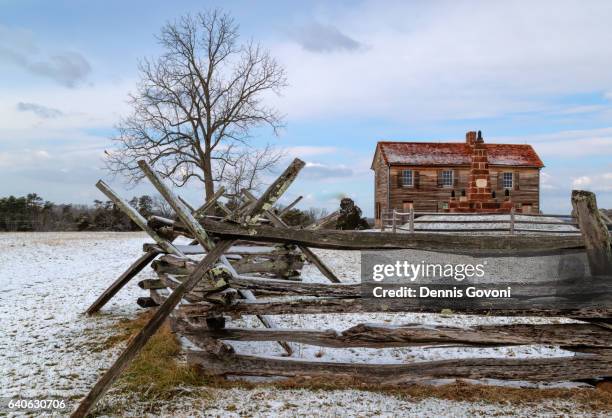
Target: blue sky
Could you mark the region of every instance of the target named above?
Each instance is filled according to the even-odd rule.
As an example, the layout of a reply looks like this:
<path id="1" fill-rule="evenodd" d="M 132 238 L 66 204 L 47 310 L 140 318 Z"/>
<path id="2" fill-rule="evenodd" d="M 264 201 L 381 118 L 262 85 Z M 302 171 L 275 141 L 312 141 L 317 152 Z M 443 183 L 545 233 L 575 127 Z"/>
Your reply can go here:
<path id="1" fill-rule="evenodd" d="M 289 85 L 273 102 L 286 116 L 286 127 L 277 138 L 266 130 L 258 131 L 255 142 L 271 142 L 284 149 L 288 157 L 299 156 L 309 165 L 286 197 L 306 196 L 301 206 L 336 207 L 339 195 L 352 196 L 368 215 L 372 215 L 373 177 L 369 167 L 376 140 L 406 140 L 461 141 L 468 130 L 482 130 L 487 142 L 532 143 L 546 164 L 542 178 L 543 209 L 547 212 L 568 212 L 571 188 L 584 188 L 596 191 L 600 207 L 612 206 L 612 2 L 487 2 L 434 2 L 352 1 L 348 2 L 200 1 L 147 2 L 141 1 L 0 1 L 0 196 L 36 192 L 55 202 L 89 203 L 102 196 L 93 185 L 98 178 L 107 179 L 127 197 L 151 191 L 145 184 L 130 190 L 103 170 L 102 152 L 112 147 L 113 126 L 129 111 L 125 100 L 137 81 L 137 59 L 160 53 L 154 37 L 164 23 L 186 13 L 221 6 L 238 20 L 243 38 L 259 40 L 286 69 Z M 203 191 L 193 187 L 182 192 L 190 201 L 199 201 Z"/>

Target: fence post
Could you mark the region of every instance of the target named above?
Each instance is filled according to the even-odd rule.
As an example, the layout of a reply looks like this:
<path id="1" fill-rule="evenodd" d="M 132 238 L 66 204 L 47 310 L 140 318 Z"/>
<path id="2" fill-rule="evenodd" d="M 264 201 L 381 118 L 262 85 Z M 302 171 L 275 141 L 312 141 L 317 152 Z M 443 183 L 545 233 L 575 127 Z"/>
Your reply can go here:
<path id="1" fill-rule="evenodd" d="M 385 210 L 381 211 L 381 232 L 384 232 L 385 230 L 386 216 L 388 216 L 388 210 Z"/>
<path id="2" fill-rule="evenodd" d="M 392 232 L 395 233 L 396 233 L 396 211 L 394 208 L 392 218 Z"/>
<path id="3" fill-rule="evenodd" d="M 409 212 L 409 229 L 410 233 L 414 233 L 414 208 L 412 207 L 410 207 Z"/>
<path id="4" fill-rule="evenodd" d="M 596 198 L 595 194 L 591 192 L 579 190 L 572 190 L 572 204 L 585 245 L 591 273 L 593 276 L 604 275 L 612 275 L 612 254 L 610 233 L 597 207 Z"/>
<path id="5" fill-rule="evenodd" d="M 512 206 L 510 213 L 510 234 L 514 234 L 515 232 L 515 210 L 516 210 L 514 206 Z"/>

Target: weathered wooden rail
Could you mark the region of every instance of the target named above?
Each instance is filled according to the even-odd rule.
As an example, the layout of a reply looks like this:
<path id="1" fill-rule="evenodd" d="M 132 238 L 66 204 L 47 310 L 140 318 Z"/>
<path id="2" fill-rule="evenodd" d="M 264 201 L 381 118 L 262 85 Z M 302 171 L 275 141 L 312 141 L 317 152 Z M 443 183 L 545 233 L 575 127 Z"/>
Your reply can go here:
<path id="1" fill-rule="evenodd" d="M 174 329 L 200 349 L 187 352 L 187 360 L 205 374 L 225 376 L 305 376 L 330 378 L 346 377 L 363 382 L 396 385 L 441 378 L 494 379 L 538 381 L 580 380 L 595 381 L 612 377 L 612 307 L 611 303 L 612 263 L 610 236 L 597 208 L 594 195 L 576 191 L 571 199 L 576 217 L 568 222 L 579 234 L 515 234 L 519 220 L 501 234 L 464 234 L 415 231 L 413 226 L 421 221 L 412 214 L 411 227 L 401 235 L 396 224 L 393 232 L 319 230 L 319 226 L 333 222 L 334 214 L 313 227 L 302 229 L 288 227 L 272 206 L 295 178 L 303 163 L 297 159 L 259 199 L 244 191 L 242 204 L 233 212 L 226 209 L 216 194 L 204 207 L 220 206 L 226 218 L 206 216 L 205 211 L 192 209 L 175 196 L 145 163 L 141 164 L 143 171 L 177 213 L 178 220 L 151 219 L 145 222 L 106 186 L 101 188 L 156 241 L 145 247 L 145 255 L 120 277 L 90 310 L 96 311 L 149 261 L 159 277 L 140 281 L 139 285 L 151 293 L 145 305 L 157 307 L 153 318 L 134 339 L 74 412 L 75 417 L 83 417 L 167 318 Z M 378 250 L 399 249 L 422 250 L 442 253 L 526 257 L 539 257 L 546 254 L 586 253 L 591 273 L 589 277 L 559 281 L 557 277 L 546 278 L 537 284 L 523 283 L 517 291 L 518 299 L 511 301 L 486 301 L 473 305 L 449 305 L 447 301 L 433 302 L 403 298 L 378 300 L 365 297 L 368 288 L 354 280 L 343 284 L 312 248 L 339 250 Z M 322 361 L 310 358 L 300 358 L 294 344 L 339 348 L 439 347 L 458 346 L 477 348 L 540 344 L 560 347 L 570 352 L 567 356 L 552 358 L 476 358 L 389 364 L 364 364 Z M 468 314 L 510 316 L 569 317 L 574 323 L 482 325 L 468 327 L 436 326 L 421 324 L 358 324 L 343 331 L 333 330 L 280 328 L 274 319 L 286 315 L 431 312 L 442 313 L 450 307 L 453 314 Z M 270 265 L 257 272 L 255 254 L 270 243 L 299 249 L 304 259 L 316 266 L 330 283 L 310 283 L 265 277 Z M 286 355 L 263 356 L 235 353 L 231 341 L 280 342 Z M 233 327 L 227 321 L 244 315 L 256 315 L 265 328 Z M 235 250 L 237 241 L 255 242 L 250 252 L 241 246 L 242 254 Z M 173 239 L 181 235 L 193 240 L 189 246 L 173 244 Z M 250 269 L 241 269 L 241 259 Z M 544 218 L 542 225 L 555 223 Z"/>

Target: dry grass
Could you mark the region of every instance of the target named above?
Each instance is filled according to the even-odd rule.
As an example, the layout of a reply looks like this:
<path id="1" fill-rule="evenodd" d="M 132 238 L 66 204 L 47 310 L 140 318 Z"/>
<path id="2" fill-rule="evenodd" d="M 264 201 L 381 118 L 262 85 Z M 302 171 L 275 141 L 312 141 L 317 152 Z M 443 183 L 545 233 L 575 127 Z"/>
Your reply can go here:
<path id="1" fill-rule="evenodd" d="M 266 387 L 277 389 L 308 389 L 318 391 L 353 389 L 383 393 L 398 397 L 414 400 L 434 398 L 457 401 L 520 405 L 535 404 L 547 401 L 561 401 L 574 403 L 578 407 L 593 411 L 612 411 L 612 382 L 601 383 L 596 389 L 582 388 L 555 388 L 551 389 L 517 388 L 472 384 L 461 382 L 437 386 L 416 384 L 403 387 L 367 384 L 352 379 L 339 377 L 333 380 L 326 378 L 293 378 L 272 382 L 256 383 L 239 380 L 230 381 L 220 377 L 211 377 L 200 374 L 198 370 L 179 361 L 180 347 L 178 340 L 172 333 L 168 324 L 165 325 L 155 334 L 119 380 L 118 387 L 122 392 L 145 402 L 153 402 L 157 400 L 167 400 L 183 393 L 183 389 L 195 386 L 217 388 L 237 388 L 250 389 Z M 120 321 L 120 332 L 107 338 L 103 345 L 107 349 L 127 340 L 137 333 L 150 318 L 151 313 L 147 312 L 133 320 Z M 196 391 L 203 396 L 211 396 L 205 391 Z"/>
<path id="2" fill-rule="evenodd" d="M 135 395 L 142 401 L 167 400 L 182 392 L 185 387 L 201 386 L 206 383 L 198 374 L 195 369 L 179 361 L 178 357 L 181 347 L 176 337 L 171 331 L 169 326 L 166 322 L 147 343 L 136 358 L 122 374 L 117 384 L 118 388 L 123 392 Z M 120 321 L 120 332 L 109 337 L 102 345 L 102 349 L 108 349 L 133 337 L 150 319 L 152 312 L 147 312 L 132 320 Z"/>
<path id="3" fill-rule="evenodd" d="M 527 388 L 518 388 L 472 384 L 460 381 L 455 383 L 437 386 L 417 384 L 399 388 L 392 386 L 365 384 L 352 379 L 345 379 L 339 378 L 333 381 L 327 378 L 323 379 L 312 379 L 295 378 L 275 383 L 274 386 L 287 389 L 304 388 L 315 390 L 337 390 L 349 388 L 377 392 L 381 392 L 396 396 L 419 400 L 427 398 L 436 398 L 455 401 L 476 402 L 483 402 L 495 404 L 512 404 L 517 405 L 534 404 L 544 401 L 553 400 L 571 402 L 584 408 L 601 411 L 612 411 L 612 390 L 608 383 L 600 384 L 596 389 L 586 388 L 553 388 L 549 389 Z"/>

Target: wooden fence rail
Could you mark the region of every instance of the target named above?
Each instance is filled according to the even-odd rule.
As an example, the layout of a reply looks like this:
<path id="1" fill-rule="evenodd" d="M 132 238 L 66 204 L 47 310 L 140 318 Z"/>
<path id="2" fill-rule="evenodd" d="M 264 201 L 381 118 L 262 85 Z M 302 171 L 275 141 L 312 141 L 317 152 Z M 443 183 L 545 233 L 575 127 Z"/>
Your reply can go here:
<path id="1" fill-rule="evenodd" d="M 153 219 L 141 226 L 157 241 L 144 249 L 158 258 L 152 264 L 159 278 L 143 280 L 138 284 L 151 293 L 145 305 L 158 307 L 153 318 L 134 339 L 74 412 L 73 417 L 83 417 L 166 319 L 170 317 L 173 328 L 200 349 L 187 351 L 187 361 L 208 375 L 343 377 L 369 383 L 399 385 L 440 378 L 493 379 L 540 381 L 594 381 L 612 378 L 612 252 L 608 228 L 597 208 L 594 195 L 587 192 L 573 192 L 572 201 L 576 218 L 561 216 L 569 222 L 557 223 L 576 229 L 566 233 L 547 234 L 542 231 L 523 235 L 521 225 L 558 225 L 544 217 L 541 221 L 520 218 L 511 213 L 509 219 L 492 222 L 474 219 L 473 225 L 502 225 L 503 234 L 472 234 L 477 228 L 455 233 L 447 229 L 444 234 L 425 231 L 419 227 L 436 221 L 422 219 L 420 212 L 393 213 L 392 232 L 322 230 L 317 228 L 334 220 L 339 214 L 333 214 L 314 227 L 302 229 L 289 228 L 271 208 L 295 177 L 304 163 L 297 159 L 260 198 L 244 193 L 243 205 L 223 219 L 203 215 L 194 218 L 191 212 L 143 162 L 143 170 L 177 213 L 179 220 Z M 368 250 L 411 249 L 453 254 L 536 257 L 546 254 L 586 253 L 592 275 L 576 279 L 547 278 L 536 283 L 523 283 L 514 291 L 512 300 L 482 300 L 475 304 L 453 304 L 443 299 L 435 301 L 406 298 L 375 299 L 366 296 L 370 288 L 361 283 L 342 283 L 331 270 L 311 248 L 339 250 Z M 553 358 L 467 358 L 394 364 L 340 363 L 298 357 L 291 343 L 343 349 L 425 346 L 437 347 L 458 346 L 472 348 L 513 346 L 538 344 L 558 347 L 575 353 Z M 421 324 L 358 324 L 344 331 L 332 330 L 279 328 L 268 316 L 427 312 L 437 314 L 450 309 L 452 314 L 572 318 L 573 323 L 482 325 L 462 327 Z M 275 279 L 241 273 L 234 264 L 242 254 L 231 254 L 237 240 L 259 243 L 288 244 L 296 247 L 333 283 L 311 283 Z M 237 354 L 228 341 L 260 342 L 279 341 L 290 357 Z M 263 321 L 265 328 L 226 326 L 226 320 L 253 314 Z M 197 240 L 190 246 L 176 245 L 165 239 L 162 230 L 173 237 L 181 235 Z M 444 218 L 440 225 L 453 225 L 464 221 Z M 401 216 L 408 216 L 408 227 L 398 224 Z M 143 257 L 137 267 L 150 262 L 150 257 Z M 189 257 L 204 255 L 199 261 Z"/>

